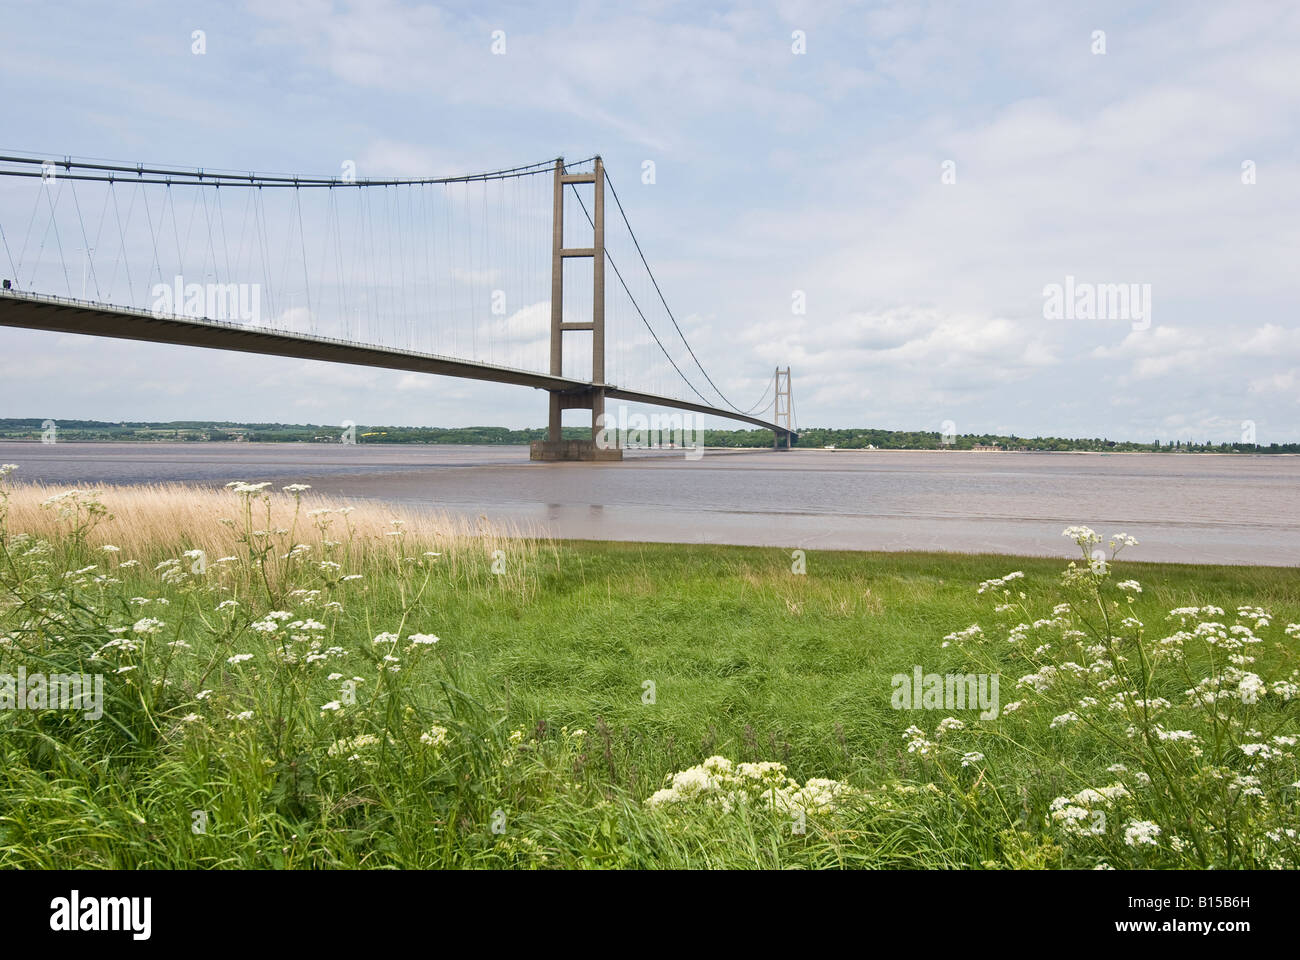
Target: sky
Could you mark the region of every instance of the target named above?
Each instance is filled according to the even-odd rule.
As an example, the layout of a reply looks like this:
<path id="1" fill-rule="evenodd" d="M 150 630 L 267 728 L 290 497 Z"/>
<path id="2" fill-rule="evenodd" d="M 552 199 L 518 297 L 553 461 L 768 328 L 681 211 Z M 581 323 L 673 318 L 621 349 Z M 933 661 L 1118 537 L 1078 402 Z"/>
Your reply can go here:
<path id="1" fill-rule="evenodd" d="M 393 0 L 62 3 L 8 1 L 0 40 L 1 146 L 6 152 L 333 176 L 350 159 L 362 175 L 434 176 L 488 170 L 554 157 L 602 155 L 666 297 L 701 361 L 722 390 L 745 407 L 762 393 L 775 365 L 790 366 L 799 425 L 1090 437 L 1239 441 L 1250 424 L 1259 443 L 1300 440 L 1300 139 L 1298 135 L 1300 6 L 1292 2 L 862 3 L 413 4 Z M 0 329 L 0 416 L 121 420 L 197 419 L 456 426 L 543 426 L 546 398 L 534 390 L 304 361 Z M 24 227 L 31 198 L 0 201 L 5 237 Z M 205 52 L 194 54 L 194 31 L 203 30 Z M 1116 291 L 1134 294 L 1125 313 Z"/>

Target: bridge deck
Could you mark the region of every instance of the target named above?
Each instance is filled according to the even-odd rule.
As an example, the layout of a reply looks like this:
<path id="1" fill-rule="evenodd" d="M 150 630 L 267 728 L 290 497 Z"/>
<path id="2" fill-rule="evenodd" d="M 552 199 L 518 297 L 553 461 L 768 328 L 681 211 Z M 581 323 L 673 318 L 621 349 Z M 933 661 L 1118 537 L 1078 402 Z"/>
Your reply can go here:
<path id="1" fill-rule="evenodd" d="M 156 316 L 149 311 L 3 289 L 0 293 L 0 326 L 144 341 L 359 365 L 526 386 L 549 391 L 585 393 L 593 388 L 589 382 L 502 366 L 219 321 L 170 316 Z M 784 427 L 750 416 L 710 406 L 606 385 L 605 397 L 684 410 L 747 422 L 783 436 L 788 432 Z"/>

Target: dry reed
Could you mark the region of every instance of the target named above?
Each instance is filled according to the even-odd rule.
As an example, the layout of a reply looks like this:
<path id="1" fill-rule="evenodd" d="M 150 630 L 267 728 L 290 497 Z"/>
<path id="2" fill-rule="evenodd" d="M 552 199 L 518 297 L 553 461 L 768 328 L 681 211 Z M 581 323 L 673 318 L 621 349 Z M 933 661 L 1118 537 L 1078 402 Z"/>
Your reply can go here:
<path id="1" fill-rule="evenodd" d="M 497 550 L 512 558 L 534 554 L 547 539 L 517 524 L 465 518 L 438 511 L 371 501 L 353 501 L 304 492 L 299 504 L 293 495 L 273 486 L 251 498 L 251 527 L 275 531 L 297 543 L 310 545 L 314 556 L 322 555 L 324 540 L 348 541 L 355 560 L 374 554 L 440 552 L 444 563 L 455 565 L 461 560 L 491 558 Z M 121 549 L 121 557 L 151 558 L 176 555 L 187 549 L 203 549 L 210 558 L 241 553 L 239 540 L 246 528 L 244 498 L 229 490 L 166 483 L 141 485 L 80 487 L 105 506 L 113 518 L 97 524 L 86 539 L 91 548 L 111 544 Z M 47 499 L 70 488 L 39 483 L 15 483 L 10 486 L 8 530 L 51 539 L 67 529 L 56 511 L 42 505 Z"/>

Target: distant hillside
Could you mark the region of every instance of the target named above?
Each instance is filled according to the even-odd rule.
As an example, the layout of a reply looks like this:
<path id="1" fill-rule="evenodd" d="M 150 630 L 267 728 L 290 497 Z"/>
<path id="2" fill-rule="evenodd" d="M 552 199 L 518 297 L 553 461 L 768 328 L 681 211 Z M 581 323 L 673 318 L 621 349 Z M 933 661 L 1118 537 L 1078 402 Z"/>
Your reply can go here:
<path id="1" fill-rule="evenodd" d="M 1259 445 L 1178 441 L 1138 443 L 1097 438 L 1023 438 L 1011 436 L 965 434 L 946 438 L 937 432 L 880 430 L 861 428 L 804 428 L 796 445 L 803 448 L 907 450 L 931 449 L 978 450 L 1128 452 L 1300 453 L 1300 443 Z M 90 420 L 64 420 L 54 423 L 55 439 L 67 441 L 295 442 L 340 443 L 344 432 L 339 425 L 194 421 L 148 422 L 109 422 Z M 522 445 L 546 437 L 546 428 L 513 429 L 490 426 L 450 428 L 381 425 L 357 426 L 349 431 L 356 443 L 384 443 Z M 712 447 L 767 447 L 773 442 L 770 430 L 705 430 L 705 445 Z M 41 440 L 50 421 L 32 418 L 0 418 L 0 440 Z M 566 427 L 563 436 L 576 439 L 590 436 L 587 427 Z"/>

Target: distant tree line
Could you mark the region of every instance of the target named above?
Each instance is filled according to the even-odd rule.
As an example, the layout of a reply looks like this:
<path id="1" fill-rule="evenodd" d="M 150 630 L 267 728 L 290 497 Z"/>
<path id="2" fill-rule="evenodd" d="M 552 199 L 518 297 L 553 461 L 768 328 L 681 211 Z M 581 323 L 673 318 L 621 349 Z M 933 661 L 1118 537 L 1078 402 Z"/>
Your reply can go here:
<path id="1" fill-rule="evenodd" d="M 1175 440 L 1143 443 L 1095 438 L 1022 437 L 985 434 L 965 434 L 946 437 L 937 432 L 842 428 L 804 428 L 795 445 L 805 448 L 868 449 L 896 450 L 997 448 L 1011 451 L 1221 453 L 1300 453 L 1300 442 L 1262 445 Z M 232 442 L 340 442 L 345 431 L 340 425 L 190 421 L 150 422 L 109 422 L 89 420 L 55 420 L 55 439 L 73 441 Z M 520 429 L 484 426 L 454 428 L 359 425 L 347 432 L 358 443 L 520 445 L 545 438 L 547 431 L 543 427 Z M 706 447 L 772 447 L 773 433 L 766 429 L 709 430 L 704 433 Z M 0 440 L 39 440 L 47 433 L 46 420 L 33 418 L 0 418 Z M 579 439 L 591 436 L 587 427 L 564 427 L 565 439 Z"/>
<path id="2" fill-rule="evenodd" d="M 1097 438 L 1023 437 L 987 434 L 965 434 L 946 437 L 938 432 L 895 431 L 871 429 L 806 428 L 800 431 L 798 445 L 804 447 L 834 447 L 838 449 L 942 449 L 971 450 L 978 447 L 1017 451 L 1069 452 L 1131 452 L 1300 453 L 1300 443 L 1258 445 L 1254 444 L 1206 441 L 1202 443 L 1186 440 L 1162 441 L 1158 439 L 1148 443 Z"/>

